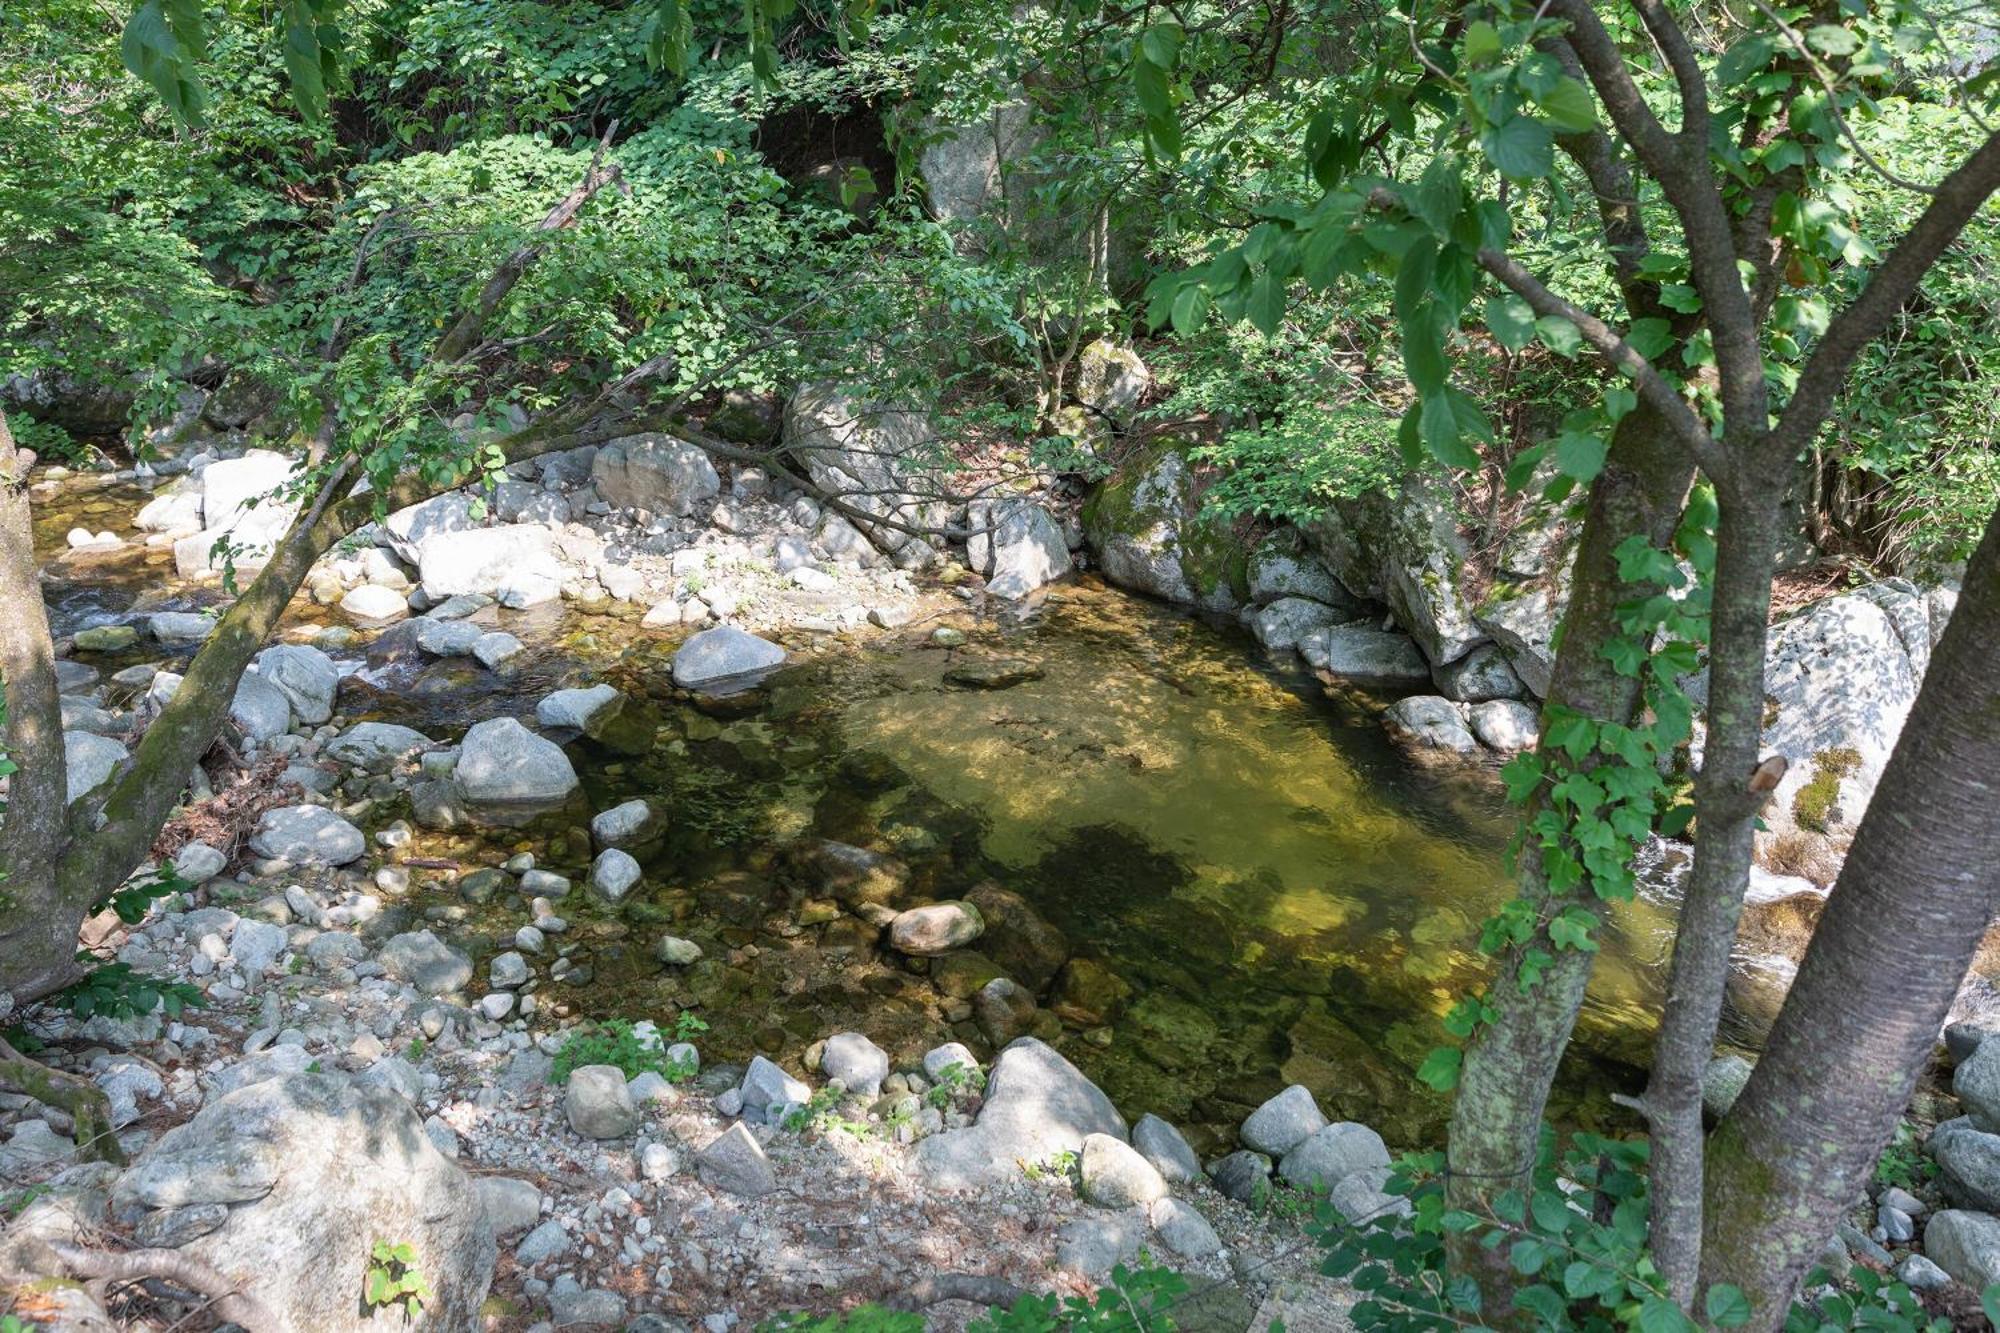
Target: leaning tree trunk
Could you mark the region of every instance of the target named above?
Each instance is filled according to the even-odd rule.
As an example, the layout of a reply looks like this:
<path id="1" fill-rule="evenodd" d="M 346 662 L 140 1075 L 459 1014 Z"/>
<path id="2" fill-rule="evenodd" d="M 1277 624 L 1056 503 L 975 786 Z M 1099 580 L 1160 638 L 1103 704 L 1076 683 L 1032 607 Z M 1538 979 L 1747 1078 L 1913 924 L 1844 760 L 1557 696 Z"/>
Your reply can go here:
<path id="1" fill-rule="evenodd" d="M 1532 943 L 1555 958 L 1527 994 L 1520 993 L 1512 960 L 1503 966 L 1489 993 L 1499 1015 L 1466 1049 L 1450 1127 L 1448 1182 L 1453 1205 L 1484 1214 L 1497 1194 L 1521 1184 L 1534 1165 L 1547 1098 L 1583 1000 L 1594 954 L 1561 949 L 1540 936 Z M 1666 546 L 1679 521 L 1694 470 L 1658 413 L 1643 403 L 1618 424 L 1604 468 L 1593 484 L 1571 579 L 1571 590 L 1547 701 L 1601 719 L 1630 724 L 1640 707 L 1639 681 L 1616 673 L 1599 650 L 1617 634 L 1615 608 L 1634 591 L 1620 583 L 1615 548 L 1629 535 L 1640 534 L 1656 546 Z M 1463 1237 L 1453 1239 L 1452 1265 L 1480 1280 L 1487 1322 L 1508 1318 L 1517 1278 L 1502 1250 L 1487 1250 Z M 1534 857 L 1523 855 L 1522 892 L 1546 896 Z"/>
<path id="2" fill-rule="evenodd" d="M 1672 1294 L 1685 1308 L 1691 1305 L 1696 1286 L 1702 1230 L 1702 1078 L 1712 1056 L 1759 818 L 1771 785 L 1759 771 L 1765 703 L 1764 674 L 1772 586 L 1786 490 L 1783 477 L 1755 477 L 1746 458 L 1744 478 L 1721 486 L 1711 617 L 1706 739 L 1695 789 L 1697 817 L 1693 866 L 1678 918 L 1654 1065 L 1640 1106 L 1651 1125 L 1651 1249 Z"/>
<path id="3" fill-rule="evenodd" d="M 1735 1284 L 1752 1302 L 1751 1333 L 1780 1328 L 1794 1290 L 1844 1210 L 1858 1198 L 1908 1099 L 1984 932 L 2000 907 L 2000 641 L 2000 511 L 1996 511 L 1967 570 L 1958 607 L 1930 661 L 1924 684 L 1856 835 L 1793 986 L 1744 1093 L 1710 1138 L 1701 1282 Z"/>
<path id="4" fill-rule="evenodd" d="M 0 681 L 6 705 L 4 748 L 17 769 L 10 778 L 4 828 L 0 828 L 0 960 L 6 960 L 0 992 L 17 983 L 30 994 L 47 994 L 75 977 L 76 922 L 65 932 L 56 870 L 66 842 L 66 764 L 54 659 L 34 554 L 32 520 L 26 479 L 30 458 L 17 450 L 4 414 L 0 412 Z"/>

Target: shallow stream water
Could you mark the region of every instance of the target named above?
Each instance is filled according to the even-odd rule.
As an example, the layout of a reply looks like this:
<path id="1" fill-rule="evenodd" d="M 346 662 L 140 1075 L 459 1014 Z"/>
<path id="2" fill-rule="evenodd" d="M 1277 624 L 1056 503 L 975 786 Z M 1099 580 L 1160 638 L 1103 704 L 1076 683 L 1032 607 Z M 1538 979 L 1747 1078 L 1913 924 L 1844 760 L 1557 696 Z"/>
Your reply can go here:
<path id="1" fill-rule="evenodd" d="M 524 849 L 580 882 L 562 906 L 589 982 L 545 986 L 546 997 L 572 1016 L 661 1019 L 693 1006 L 713 1024 L 709 1046 L 720 1056 L 795 1055 L 834 1030 L 861 1029 L 902 1057 L 952 1035 L 978 1041 L 961 1000 L 984 975 L 977 959 L 898 960 L 850 915 L 827 920 L 820 887 L 786 850 L 818 837 L 870 847 L 909 864 L 911 901 L 956 897 L 987 881 L 1018 893 L 1061 931 L 1097 1004 L 1044 1029 L 1132 1115 L 1154 1110 L 1219 1146 L 1250 1108 L 1288 1082 L 1308 1083 L 1331 1114 L 1373 1123 L 1394 1143 L 1435 1141 L 1445 1105 L 1412 1077 L 1446 1008 L 1481 979 L 1476 924 L 1508 894 L 1506 812 L 1491 782 L 1417 769 L 1388 744 L 1365 701 L 1332 695 L 1294 662 L 1270 663 L 1249 636 L 1087 582 L 1055 589 L 1025 618 L 1004 623 L 948 612 L 970 641 L 949 651 L 930 644 L 928 623 L 847 640 L 788 638 L 796 662 L 747 695 L 699 700 L 672 689 L 666 670 L 676 639 L 640 630 L 630 618 L 561 607 L 480 615 L 530 643 L 525 667 L 504 682 L 465 659 L 381 663 L 343 689 L 340 712 L 408 723 L 443 741 L 484 716 L 523 715 L 550 689 L 608 679 L 636 700 L 605 740 L 570 742 L 588 803 L 520 830 L 422 835 L 404 854 L 477 868 Z M 1643 903 L 1616 918 L 1554 1113 L 1573 1123 L 1610 1123 L 1609 1090 L 1626 1085 L 1651 1022 L 1664 921 Z M 49 593 L 61 631 L 132 609 L 189 604 L 159 556 L 80 558 Z M 666 814 L 666 836 L 643 853 L 644 885 L 614 910 L 586 895 L 587 815 L 636 796 Z M 425 916 L 459 933 L 481 967 L 528 918 L 520 900 L 465 901 L 450 872 L 422 871 L 400 917 Z M 944 679 L 954 666 L 1005 660 L 1032 668 L 1006 689 L 963 688 Z M 706 957 L 686 970 L 654 963 L 651 944 L 666 930 L 702 944 Z M 122 531 L 130 497 L 84 491 L 90 525 Z M 37 524 L 52 555 L 72 518 L 58 501 Z M 300 603 L 292 621 L 330 624 L 338 613 Z M 397 812 L 385 804 L 362 822 L 380 826 Z"/>

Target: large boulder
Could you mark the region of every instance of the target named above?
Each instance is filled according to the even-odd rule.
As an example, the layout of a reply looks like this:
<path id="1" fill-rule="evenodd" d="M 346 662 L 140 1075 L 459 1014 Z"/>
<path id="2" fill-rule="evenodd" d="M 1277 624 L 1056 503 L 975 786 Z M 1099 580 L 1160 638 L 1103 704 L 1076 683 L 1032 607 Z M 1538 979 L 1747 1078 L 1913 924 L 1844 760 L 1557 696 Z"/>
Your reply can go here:
<path id="1" fill-rule="evenodd" d="M 1136 350 L 1105 339 L 1097 339 L 1083 348 L 1078 357 L 1076 399 L 1093 413 L 1115 422 L 1126 421 L 1152 384 L 1150 371 Z"/>
<path id="2" fill-rule="evenodd" d="M 1989 1213 L 2000 1212 L 2000 1136 L 1980 1130 L 1965 1116 L 1938 1125 L 1926 1146 L 1939 1168 L 1944 1194 L 1955 1204 Z"/>
<path id="3" fill-rule="evenodd" d="M 474 498 L 465 492 L 450 492 L 391 513 L 378 530 L 378 540 L 408 564 L 417 564 L 426 545 L 434 538 L 447 533 L 468 531 L 484 525 L 483 517 L 477 515 Z"/>
<path id="4" fill-rule="evenodd" d="M 442 995 L 460 990 L 472 979 L 474 969 L 470 959 L 465 953 L 446 944 L 428 929 L 393 935 L 379 950 L 377 960 L 389 977 L 409 984 L 426 995 Z"/>
<path id="5" fill-rule="evenodd" d="M 464 736 L 454 776 L 458 788 L 467 803 L 488 814 L 529 813 L 559 805 L 578 787 L 578 778 L 567 755 L 556 744 L 532 732 L 512 717 L 499 717 L 475 724 Z"/>
<path id="6" fill-rule="evenodd" d="M 1021 211 L 1018 201 L 1010 203 L 1004 180 L 1009 167 L 1032 152 L 1042 136 L 1024 96 L 997 104 L 981 118 L 950 127 L 929 120 L 922 126 L 925 141 L 918 155 L 918 168 L 932 211 L 942 222 L 963 224 L 991 218 L 1005 224 Z M 977 245 L 975 236 L 967 232 L 960 245 L 969 252 Z"/>
<path id="7" fill-rule="evenodd" d="M 591 475 L 600 496 L 614 506 L 682 516 L 690 514 L 700 502 L 720 494 L 720 479 L 705 450 L 666 434 L 648 433 L 611 440 L 598 451 L 592 462 Z"/>
<path id="8" fill-rule="evenodd" d="M 1554 660 L 1554 634 L 1565 606 L 1578 526 L 1564 505 L 1531 504 L 1520 521 L 1501 541 L 1490 586 L 1474 613 L 1475 623 L 1491 637 L 1526 687 L 1537 697 L 1547 696 Z"/>
<path id="9" fill-rule="evenodd" d="M 1929 603 L 1912 586 L 1896 581 L 1825 599 L 1773 628 L 1767 657 L 1764 753 L 1783 755 L 1790 763 L 1764 815 L 1774 834 L 1795 830 L 1829 837 L 1851 833 L 1870 799 L 1917 694 L 1929 656 Z"/>
<path id="10" fill-rule="evenodd" d="M 1476 623 L 1462 581 L 1472 553 L 1458 530 L 1459 517 L 1448 489 L 1426 475 L 1412 475 L 1398 487 L 1382 488 L 1352 499 L 1337 500 L 1304 533 L 1332 572 L 1351 592 L 1389 605 L 1399 624 L 1416 640 L 1431 663 L 1441 666 L 1458 660 L 1488 636 Z"/>
<path id="11" fill-rule="evenodd" d="M 188 1123 L 169 1130 L 117 1181 L 112 1194 L 114 1213 L 140 1224 L 200 1208 L 210 1228 L 182 1242 L 180 1252 L 223 1273 L 273 1312 L 275 1333 L 312 1333 L 331 1328 L 374 1330 L 477 1328 L 498 1252 L 493 1231 L 472 1178 L 435 1148 L 414 1108 L 396 1092 L 333 1075 L 300 1073 L 242 1088 L 208 1105 Z M 413 1324 L 400 1306 L 368 1310 L 359 1304 L 375 1240 L 409 1245 L 431 1293 Z"/>
<path id="12" fill-rule="evenodd" d="M 1108 1097 L 1060 1054 L 1037 1038 L 1022 1037 L 1009 1044 L 994 1063 L 979 1116 L 972 1126 L 923 1138 L 917 1149 L 917 1167 L 933 1188 L 962 1191 L 1000 1184 L 1017 1176 L 1023 1162 L 1039 1163 L 1060 1152 L 1081 1152 L 1085 1138 L 1093 1133 L 1126 1139 L 1127 1126 Z"/>
<path id="13" fill-rule="evenodd" d="M 1069 574 L 1073 564 L 1060 526 L 1044 507 L 1024 498 L 998 501 L 975 501 L 969 508 L 968 526 L 975 529 L 991 528 L 986 532 L 976 531 L 968 540 L 968 558 L 973 568 L 987 579 L 987 591 L 995 596 L 1014 600 Z"/>
<path id="14" fill-rule="evenodd" d="M 316 648 L 302 645 L 277 645 L 264 650 L 257 655 L 253 666 L 260 676 L 283 694 L 299 721 L 316 725 L 329 720 L 340 677 L 339 669 L 328 655 Z"/>
<path id="15" fill-rule="evenodd" d="M 519 524 L 496 527 L 438 531 L 422 541 L 416 561 L 424 593 L 435 602 L 464 594 L 494 595 L 505 589 L 536 581 L 558 588 L 565 573 L 553 550 L 551 532 L 541 525 Z"/>
<path id="16" fill-rule="evenodd" d="M 1393 689 L 1420 688 L 1430 681 L 1430 667 L 1418 645 L 1408 635 L 1375 627 L 1370 622 L 1332 626 L 1306 634 L 1297 644 L 1298 651 L 1315 670 L 1338 681 L 1366 688 Z"/>
<path id="17" fill-rule="evenodd" d="M 1925 1226 L 1923 1241 L 1927 1257 L 1952 1277 L 1977 1293 L 2000 1280 L 2000 1219 L 1986 1213 L 1946 1209 L 1934 1215 Z"/>
<path id="18" fill-rule="evenodd" d="M 1359 603 L 1334 577 L 1296 528 L 1282 527 L 1270 534 L 1250 552 L 1247 567 L 1248 590 L 1252 602 L 1261 605 L 1287 598 L 1300 598 L 1335 607 L 1359 610 Z"/>
<path id="19" fill-rule="evenodd" d="M 1167 439 L 1142 450 L 1096 491 L 1082 511 L 1085 534 L 1107 579 L 1115 584 L 1169 601 L 1216 611 L 1234 610 L 1247 598 L 1247 557 L 1226 521 L 1204 512 L 1197 480 L 1184 443 Z"/>
<path id="20" fill-rule="evenodd" d="M 266 551 L 289 526 L 299 510 L 300 500 L 279 495 L 300 466 L 284 455 L 266 450 L 250 450 L 239 458 L 214 461 L 200 472 L 203 490 L 203 526 L 208 534 L 228 532 L 233 541 Z"/>
<path id="21" fill-rule="evenodd" d="M 1480 747 L 1458 706 L 1443 697 L 1431 695 L 1413 695 L 1396 701 L 1385 711 L 1384 720 L 1391 737 L 1423 759 L 1450 757 L 1469 757 L 1479 753 Z"/>
<path id="22" fill-rule="evenodd" d="M 949 516 L 948 491 L 936 469 L 941 460 L 939 445 L 926 414 L 912 407 L 871 400 L 844 385 L 822 383 L 803 386 L 786 406 L 784 438 L 787 449 L 804 463 L 815 486 L 853 511 L 917 529 L 942 527 Z M 939 562 L 939 552 L 927 537 L 850 515 L 846 515 L 901 568 L 922 568 Z"/>

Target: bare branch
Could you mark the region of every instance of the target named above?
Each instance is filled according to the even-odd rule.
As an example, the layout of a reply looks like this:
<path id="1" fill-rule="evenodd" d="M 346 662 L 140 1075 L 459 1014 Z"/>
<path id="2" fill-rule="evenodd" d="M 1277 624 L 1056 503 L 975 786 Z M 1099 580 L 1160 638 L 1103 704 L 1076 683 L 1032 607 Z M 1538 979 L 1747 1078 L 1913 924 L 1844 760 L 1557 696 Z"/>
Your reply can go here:
<path id="1" fill-rule="evenodd" d="M 193 1256 L 174 1249 L 139 1249 L 120 1252 L 93 1250 L 59 1241 L 50 1247 L 68 1270 L 82 1278 L 121 1281 L 164 1279 L 209 1298 L 217 1314 L 253 1333 L 273 1333 L 282 1326 L 274 1312 L 258 1298 L 244 1293 L 237 1282 Z"/>

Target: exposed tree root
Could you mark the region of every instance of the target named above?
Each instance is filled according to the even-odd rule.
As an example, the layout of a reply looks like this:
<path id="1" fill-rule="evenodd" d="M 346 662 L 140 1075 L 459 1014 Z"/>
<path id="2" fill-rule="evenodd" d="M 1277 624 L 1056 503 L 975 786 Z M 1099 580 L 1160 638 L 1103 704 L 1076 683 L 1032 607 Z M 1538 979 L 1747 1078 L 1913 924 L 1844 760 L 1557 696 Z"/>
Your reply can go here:
<path id="1" fill-rule="evenodd" d="M 0 1038 L 0 1090 L 25 1095 L 68 1114 L 72 1122 L 72 1136 L 81 1157 L 123 1165 L 126 1160 L 112 1127 L 108 1097 L 98 1088 L 84 1080 L 56 1070 L 24 1056 Z"/>
<path id="2" fill-rule="evenodd" d="M 886 1303 L 890 1308 L 914 1312 L 948 1301 L 965 1301 L 981 1305 L 1006 1307 L 1014 1304 L 1024 1293 L 1021 1288 L 1004 1278 L 967 1273 L 940 1273 L 920 1279 Z"/>
<path id="3" fill-rule="evenodd" d="M 236 1281 L 190 1255 L 171 1249 L 140 1249 L 115 1252 L 89 1249 L 59 1242 L 50 1248 L 72 1273 L 86 1279 L 137 1282 L 160 1278 L 207 1298 L 217 1314 L 253 1333 L 261 1333 L 281 1327 L 276 1315 L 257 1298 L 243 1293 Z"/>

